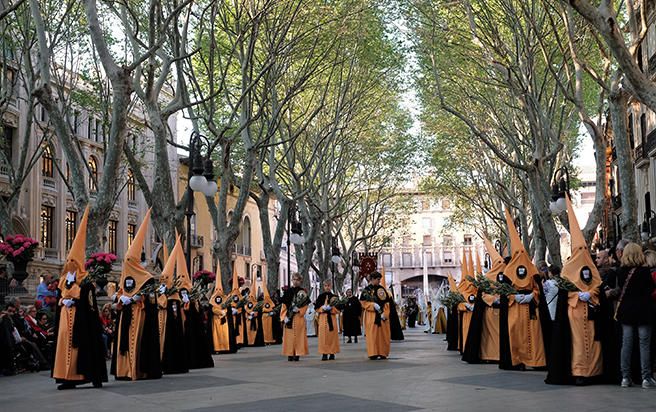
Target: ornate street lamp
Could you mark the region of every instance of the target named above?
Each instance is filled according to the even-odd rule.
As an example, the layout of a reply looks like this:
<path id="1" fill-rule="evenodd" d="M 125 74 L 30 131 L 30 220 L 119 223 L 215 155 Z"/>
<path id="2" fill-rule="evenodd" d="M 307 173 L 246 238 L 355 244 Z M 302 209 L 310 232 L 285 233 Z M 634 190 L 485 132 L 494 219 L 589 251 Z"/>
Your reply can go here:
<path id="1" fill-rule="evenodd" d="M 641 225 L 641 237 L 643 241 L 647 241 L 652 237 L 656 236 L 656 214 L 653 210 L 649 209 L 649 210 L 645 212 L 643 223 Z"/>
<path id="2" fill-rule="evenodd" d="M 299 245 L 304 243 L 305 240 L 303 236 L 302 225 L 297 219 L 297 208 L 295 204 L 288 209 L 287 224 L 287 286 L 290 287 L 291 285 L 291 244 Z"/>
<path id="3" fill-rule="evenodd" d="M 565 195 L 569 193 L 570 187 L 570 182 L 568 170 L 565 165 L 554 172 L 552 187 L 552 200 L 550 201 L 549 208 L 552 213 L 556 215 L 566 211 L 566 204 Z"/>
<path id="4" fill-rule="evenodd" d="M 492 263 L 490 254 L 486 252 L 484 256 L 484 266 L 486 270 L 487 270 L 491 269 Z"/>
<path id="5" fill-rule="evenodd" d="M 352 274 L 351 289 L 352 293 L 355 293 L 355 288 L 354 290 L 356 280 L 358 277 L 359 272 L 360 268 L 360 264 L 358 256 L 358 253 L 354 251 L 352 255 Z"/>
<path id="6" fill-rule="evenodd" d="M 341 253 L 338 244 L 337 236 L 333 236 L 331 241 L 332 245 L 331 249 L 332 253 L 331 259 L 332 269 L 332 286 L 334 291 L 335 285 L 335 278 L 336 266 L 341 260 Z"/>
<path id="7" fill-rule="evenodd" d="M 187 191 L 187 207 L 185 212 L 187 227 L 186 239 L 187 241 L 187 253 L 186 257 L 187 269 L 191 274 L 191 251 L 192 247 L 191 218 L 195 216 L 194 207 L 194 192 L 202 192 L 205 196 L 212 197 L 216 194 L 218 187 L 213 175 L 213 163 L 210 157 L 211 153 L 208 151 L 205 159 L 201 152 L 202 148 L 201 135 L 195 131 L 191 133 L 189 148 L 188 182 Z"/>

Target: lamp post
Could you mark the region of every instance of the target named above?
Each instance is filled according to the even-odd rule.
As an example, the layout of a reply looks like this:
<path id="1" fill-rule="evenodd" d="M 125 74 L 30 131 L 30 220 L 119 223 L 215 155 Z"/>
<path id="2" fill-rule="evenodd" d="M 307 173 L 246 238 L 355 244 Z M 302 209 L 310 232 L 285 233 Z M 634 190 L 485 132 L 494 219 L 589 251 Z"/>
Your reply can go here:
<path id="1" fill-rule="evenodd" d="M 332 254 L 331 258 L 332 272 L 332 285 L 334 291 L 335 289 L 335 276 L 336 266 L 341 260 L 341 253 L 338 244 L 337 236 L 333 236 L 331 242 L 332 245 L 331 250 Z"/>
<path id="2" fill-rule="evenodd" d="M 497 250 L 500 256 L 504 257 L 503 254 L 502 248 L 502 244 L 500 240 L 496 240 L 494 244 L 495 249 Z"/>
<path id="3" fill-rule="evenodd" d="M 290 287 L 291 285 L 291 244 L 299 245 L 303 243 L 304 241 L 302 229 L 302 224 L 296 219 L 297 211 L 296 205 L 292 205 L 288 210 L 287 223 L 287 286 Z"/>
<path id="4" fill-rule="evenodd" d="M 484 256 L 485 265 L 485 269 L 490 270 L 492 265 L 491 257 L 489 253 L 486 252 Z"/>
<path id="5" fill-rule="evenodd" d="M 187 227 L 186 239 L 187 247 L 186 263 L 188 272 L 191 274 L 191 250 L 192 246 L 191 235 L 191 218 L 195 216 L 194 207 L 194 192 L 201 192 L 209 197 L 213 197 L 216 193 L 218 189 L 218 184 L 214 181 L 213 168 L 213 163 L 208 152 L 204 160 L 201 150 L 202 148 L 201 135 L 195 131 L 191 133 L 189 148 L 188 182 L 187 191 L 187 207 L 185 212 Z"/>
<path id="6" fill-rule="evenodd" d="M 567 167 L 563 166 L 554 172 L 552 187 L 552 200 L 550 201 L 549 208 L 552 213 L 557 215 L 565 211 L 566 207 L 565 195 L 569 193 L 570 185 L 569 173 Z"/>
<path id="7" fill-rule="evenodd" d="M 358 257 L 358 253 L 354 251 L 352 255 L 352 274 L 351 289 L 352 293 L 355 293 L 355 288 L 354 290 L 357 275 L 359 274 L 360 266 L 359 258 Z"/>

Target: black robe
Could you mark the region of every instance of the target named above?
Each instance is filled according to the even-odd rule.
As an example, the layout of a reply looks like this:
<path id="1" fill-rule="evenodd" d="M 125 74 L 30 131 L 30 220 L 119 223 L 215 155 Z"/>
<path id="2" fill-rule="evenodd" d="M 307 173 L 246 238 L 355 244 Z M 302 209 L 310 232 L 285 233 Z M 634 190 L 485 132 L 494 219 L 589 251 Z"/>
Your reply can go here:
<path id="1" fill-rule="evenodd" d="M 571 359 L 572 355 L 571 348 L 572 342 L 571 331 L 568 313 L 568 291 L 559 289 L 555 320 L 554 321 L 551 336 L 549 361 L 547 366 L 548 373 L 544 383 L 558 385 L 570 385 L 574 383 L 574 379 L 571 369 Z M 618 383 L 618 372 L 617 357 L 613 355 L 613 339 L 612 306 L 607 300 L 603 289 L 599 295 L 599 304 L 595 309 L 590 308 L 589 315 L 590 319 L 594 321 L 595 329 L 594 340 L 601 342 L 603 375 L 590 378 L 588 383 L 601 383 L 614 384 Z"/>
<path id="2" fill-rule="evenodd" d="M 510 370 L 514 369 L 512 362 L 509 334 L 509 323 L 508 319 L 509 301 L 507 296 L 501 294 L 500 299 L 499 326 L 499 343 L 500 347 L 499 354 L 499 368 L 502 369 Z"/>
<path id="3" fill-rule="evenodd" d="M 471 364 L 481 363 L 480 354 L 481 339 L 485 313 L 486 305 L 482 298 L 482 292 L 478 290 L 474 307 L 465 345 L 462 356 L 462 360 Z"/>
<path id="4" fill-rule="evenodd" d="M 391 340 L 396 341 L 400 341 L 404 340 L 404 336 L 401 325 L 397 310 L 396 304 L 390 297 L 389 301 L 390 307 L 390 322 Z"/>
<path id="5" fill-rule="evenodd" d="M 167 306 L 167 310 L 165 339 L 162 360 L 162 370 L 164 374 L 188 373 L 189 369 L 189 365 L 188 352 L 186 346 L 186 341 L 184 337 L 183 318 L 182 306 L 179 300 L 169 300 Z"/>
<path id="6" fill-rule="evenodd" d="M 252 334 L 253 332 L 255 335 L 255 339 L 252 345 L 249 346 L 256 347 L 260 347 L 265 346 L 262 320 L 263 314 L 260 310 L 257 315 L 255 324 L 251 323 L 248 333 Z"/>
<path id="7" fill-rule="evenodd" d="M 147 374 L 147 379 L 156 379 L 161 378 L 162 374 L 160 353 L 159 328 L 159 308 L 156 299 L 154 295 L 150 297 L 144 297 L 145 316 L 142 335 L 139 356 L 139 370 Z M 131 309 L 128 304 L 127 308 Z"/>
<path id="8" fill-rule="evenodd" d="M 90 282 L 84 282 L 80 287 L 80 298 L 75 300 L 76 308 L 72 339 L 73 347 L 78 349 L 77 373 L 84 376 L 85 380 L 81 382 L 77 381 L 69 381 L 61 379 L 56 379 L 57 383 L 67 383 L 82 384 L 87 382 L 91 382 L 97 384 L 108 381 L 108 379 L 105 356 L 105 349 L 102 334 L 102 326 L 99 315 L 95 291 L 95 286 Z M 60 324 L 57 319 L 56 325 Z M 57 330 L 54 335 L 57 336 Z"/>
<path id="9" fill-rule="evenodd" d="M 347 300 L 342 314 L 343 320 L 343 332 L 344 336 L 359 336 L 362 334 L 361 327 L 361 319 L 362 307 L 359 300 L 354 295 Z"/>
<path id="10" fill-rule="evenodd" d="M 457 305 L 453 305 L 448 311 L 447 324 L 446 336 L 447 342 L 447 350 L 452 351 L 458 350 L 459 323 L 459 317 L 457 307 Z"/>
<path id="11" fill-rule="evenodd" d="M 185 341 L 187 350 L 189 354 L 189 369 L 211 368 L 215 366 L 211 355 L 212 351 L 209 343 L 209 339 L 206 335 L 206 329 L 202 319 L 202 315 L 197 308 L 196 302 L 191 301 L 188 308 L 185 312 L 186 316 L 185 323 Z"/>
<path id="12" fill-rule="evenodd" d="M 548 365 L 551 352 L 550 354 L 550 346 L 552 341 L 551 337 L 553 325 L 548 307 L 548 303 L 544 291 L 541 279 L 539 275 L 535 275 L 534 280 L 538 286 L 539 290 L 539 299 L 538 308 L 543 339 L 545 358 Z"/>

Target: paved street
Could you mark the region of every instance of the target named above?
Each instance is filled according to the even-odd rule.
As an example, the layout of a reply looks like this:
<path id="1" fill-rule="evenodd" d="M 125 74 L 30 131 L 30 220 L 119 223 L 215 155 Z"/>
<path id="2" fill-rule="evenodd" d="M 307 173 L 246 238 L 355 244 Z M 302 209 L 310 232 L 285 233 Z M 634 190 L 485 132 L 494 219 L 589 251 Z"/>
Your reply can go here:
<path id="1" fill-rule="evenodd" d="M 215 356 L 216 368 L 207 370 L 198 370 L 182 376 L 168 376 L 156 381 L 122 382 L 111 381 L 101 390 L 57 391 L 47 372 L 0 378 L 0 409 L 5 411 L 60 410 L 69 412 L 81 410 L 142 411 L 212 411 L 216 410 L 265 411 L 389 411 L 472 411 L 481 408 L 486 411 L 627 411 L 654 410 L 656 390 L 624 389 L 612 386 L 576 387 L 556 387 L 543 384 L 544 373 L 499 371 L 494 365 L 466 365 L 461 362 L 457 354 L 446 351 L 442 335 L 427 335 L 418 329 L 406 333 L 406 341 L 392 344 L 392 357 L 386 361 L 370 361 L 366 359 L 363 342 L 342 346 L 342 352 L 336 361 L 322 362 L 316 352 L 316 338 L 309 338 L 312 356 L 297 363 L 289 363 L 279 353 L 280 347 L 247 348 L 234 355 Z"/>

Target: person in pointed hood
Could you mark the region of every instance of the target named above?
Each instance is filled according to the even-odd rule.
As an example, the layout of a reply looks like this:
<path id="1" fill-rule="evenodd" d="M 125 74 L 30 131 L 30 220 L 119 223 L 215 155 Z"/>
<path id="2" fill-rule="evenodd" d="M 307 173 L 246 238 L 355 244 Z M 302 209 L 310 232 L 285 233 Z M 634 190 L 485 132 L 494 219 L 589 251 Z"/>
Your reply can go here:
<path id="1" fill-rule="evenodd" d="M 340 352 L 339 337 L 337 318 L 339 310 L 334 304 L 338 297 L 332 291 L 332 282 L 326 279 L 323 283 L 324 291 L 315 299 L 314 307 L 318 316 L 318 326 L 317 330 L 318 342 L 318 353 L 322 355 L 322 361 L 335 360 L 335 354 Z"/>
<path id="2" fill-rule="evenodd" d="M 499 335 L 500 297 L 495 294 L 478 290 L 477 297 L 468 334 L 467 343 L 462 359 L 467 362 L 472 364 L 484 362 L 495 363 L 499 361 Z M 489 240 L 486 237 L 484 240 L 486 249 L 491 261 L 491 266 L 484 276 L 492 285 L 499 280 L 499 276 L 503 277 L 503 271 L 505 267 L 504 259 L 502 258 Z M 478 252 L 477 254 L 477 266 L 480 267 L 480 262 L 478 262 Z"/>
<path id="3" fill-rule="evenodd" d="M 370 283 L 363 291 L 360 297 L 361 304 L 364 310 L 368 314 L 365 318 L 365 337 L 368 357 L 372 360 L 385 359 L 389 356 L 390 350 L 390 336 L 391 336 L 389 319 L 390 307 L 390 299 L 385 289 L 379 284 L 382 276 L 380 272 L 374 272 L 370 274 Z"/>
<path id="4" fill-rule="evenodd" d="M 264 346 L 264 338 L 262 324 L 262 315 L 261 308 L 258 304 L 257 295 L 257 278 L 255 273 L 251 273 L 251 284 L 249 289 L 248 300 L 244 308 L 246 313 L 246 323 L 248 331 L 248 346 L 254 346 L 259 347 Z"/>
<path id="5" fill-rule="evenodd" d="M 474 304 L 476 300 L 477 289 L 470 279 L 474 277 L 474 267 L 471 254 L 471 251 L 463 251 L 462 271 L 461 279 L 458 288 L 465 301 L 458 304 L 459 322 L 460 329 L 459 332 L 459 342 L 458 347 L 461 354 L 464 353 L 467 341 L 468 334 L 474 308 Z"/>
<path id="6" fill-rule="evenodd" d="M 282 307 L 280 314 L 280 319 L 284 324 L 283 331 L 282 354 L 287 356 L 289 361 L 299 361 L 300 356 L 309 355 L 307 335 L 307 326 L 304 317 L 308 309 L 310 301 L 308 292 L 301 286 L 303 279 L 299 273 L 294 273 L 291 278 L 292 284 L 284 293 L 281 299 Z"/>
<path id="7" fill-rule="evenodd" d="M 512 257 L 505 267 L 504 273 L 511 281 L 516 293 L 508 297 L 508 307 L 507 312 L 508 326 L 509 358 L 503 357 L 503 362 L 500 362 L 500 369 L 522 369 L 526 367 L 541 368 L 546 367 L 546 360 L 541 321 L 541 314 L 538 305 L 541 299 L 539 277 L 538 270 L 532 262 L 524 247 L 509 211 L 506 208 L 505 213 L 509 234 Z"/>
<path id="8" fill-rule="evenodd" d="M 276 342 L 273 331 L 274 318 L 276 314 L 275 309 L 275 304 L 269 293 L 267 284 L 268 278 L 265 271 L 263 275 L 262 283 L 263 301 L 261 310 L 262 314 L 262 324 L 264 343 L 268 345 L 277 343 Z"/>
<path id="9" fill-rule="evenodd" d="M 184 315 L 184 335 L 189 369 L 210 368 L 215 366 L 211 355 L 212 351 L 209 338 L 205 327 L 203 321 L 199 299 L 190 297 L 193 286 L 188 270 L 187 263 L 184 252 L 181 247 L 177 254 L 176 273 L 176 281 L 179 285 L 182 308 Z"/>
<path id="10" fill-rule="evenodd" d="M 212 317 L 210 321 L 212 328 L 212 338 L 214 353 L 224 354 L 237 352 L 237 345 L 234 333 L 234 319 L 232 315 L 232 310 L 230 302 L 229 295 L 224 292 L 222 284 L 222 279 L 220 271 L 220 264 L 217 264 L 215 287 L 212 297 L 210 299 L 210 304 L 212 308 Z"/>
<path id="11" fill-rule="evenodd" d="M 603 335 L 601 328 L 610 323 L 610 318 L 602 316 L 601 299 L 606 298 L 600 291 L 602 280 L 590 254 L 584 237 L 575 215 L 569 196 L 566 196 L 567 209 L 571 239 L 571 255 L 561 270 L 561 276 L 572 284 L 576 290 L 559 289 L 551 352 L 546 383 L 551 384 L 575 384 L 580 385 L 591 382 L 592 378 L 601 376 L 603 372 L 602 343 L 601 339 Z"/>
<path id="12" fill-rule="evenodd" d="M 169 261 L 170 256 L 167 249 L 166 243 L 164 241 L 163 248 L 164 266 L 159 280 L 160 284 L 157 296 L 159 329 L 160 335 L 160 356 L 163 356 L 167 322 L 168 298 L 166 292 L 171 290 L 173 283 L 175 260 Z M 179 236 L 176 236 L 176 243 L 179 242 Z"/>
<path id="13" fill-rule="evenodd" d="M 245 312 L 243 306 L 241 305 L 242 295 L 242 291 L 240 287 L 240 279 L 238 273 L 236 262 L 232 262 L 233 271 L 232 276 L 232 288 L 228 298 L 231 300 L 231 313 L 234 318 L 234 334 L 238 348 L 247 345 L 248 341 L 248 330 L 246 326 Z"/>
<path id="14" fill-rule="evenodd" d="M 116 350 L 113 355 L 115 359 L 113 372 L 117 380 L 157 379 L 161 377 L 161 366 L 157 302 L 154 292 L 150 292 L 154 285 L 154 277 L 140 263 L 143 246 L 149 227 L 151 210 L 149 209 L 133 241 L 127 251 L 125 257 L 117 295 L 118 302 L 119 318 Z"/>
<path id="15" fill-rule="evenodd" d="M 178 235 L 175 244 L 164 266 L 160 280 L 160 295 L 158 299 L 162 298 L 166 299 L 165 310 L 165 320 L 163 338 L 162 370 L 164 374 L 170 374 L 187 373 L 189 370 L 188 350 L 186 343 L 184 332 L 184 316 L 179 293 L 175 292 L 174 285 L 182 285 L 179 281 L 174 282 L 180 262 L 180 255 L 182 255 L 182 261 L 184 266 L 184 256 L 181 241 Z"/>
<path id="16" fill-rule="evenodd" d="M 459 322 L 458 305 L 453 305 L 448 308 L 448 312 L 446 330 L 447 350 L 452 351 L 458 350 L 459 332 Z M 452 274 L 449 272 L 447 276 L 449 288 L 449 292 L 460 293 L 455 280 Z"/>
<path id="17" fill-rule="evenodd" d="M 102 329 L 96 298 L 94 284 L 87 278 L 88 274 L 85 267 L 86 236 L 89 207 L 87 206 L 62 271 L 59 286 L 61 293 L 59 313 L 57 323 L 55 355 L 52 372 L 52 376 L 59 384 L 58 389 L 71 389 L 78 385 L 91 382 L 95 388 L 102 387 L 102 382 L 107 382 L 107 374 Z"/>

